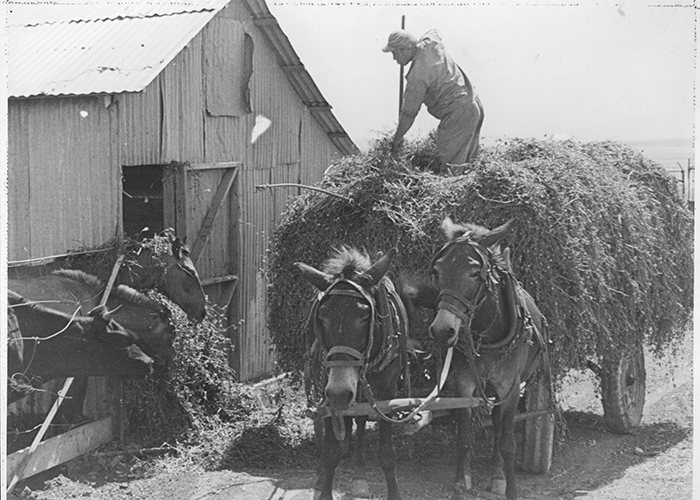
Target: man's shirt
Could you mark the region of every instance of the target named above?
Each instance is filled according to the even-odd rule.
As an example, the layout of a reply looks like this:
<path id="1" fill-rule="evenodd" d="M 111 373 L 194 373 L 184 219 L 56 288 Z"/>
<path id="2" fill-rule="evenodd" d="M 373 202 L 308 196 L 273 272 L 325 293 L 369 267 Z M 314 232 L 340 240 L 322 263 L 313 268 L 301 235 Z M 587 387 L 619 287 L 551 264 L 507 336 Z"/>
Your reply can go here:
<path id="1" fill-rule="evenodd" d="M 404 93 L 402 111 L 412 116 L 416 116 L 424 102 L 429 113 L 436 118 L 441 119 L 454 109 L 464 103 L 472 101 L 473 93 L 470 83 L 465 78 L 459 67 L 447 54 L 437 30 L 429 30 L 418 42 L 418 51 L 406 76 L 406 88 Z"/>

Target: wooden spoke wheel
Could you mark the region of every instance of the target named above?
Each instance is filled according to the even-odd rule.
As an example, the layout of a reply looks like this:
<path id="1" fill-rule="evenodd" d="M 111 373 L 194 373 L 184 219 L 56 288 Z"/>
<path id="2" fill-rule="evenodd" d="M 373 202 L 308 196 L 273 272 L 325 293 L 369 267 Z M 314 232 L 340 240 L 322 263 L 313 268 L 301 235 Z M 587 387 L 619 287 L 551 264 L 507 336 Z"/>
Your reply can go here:
<path id="1" fill-rule="evenodd" d="M 601 374 L 602 401 L 606 423 L 610 431 L 614 433 L 630 433 L 640 425 L 645 400 L 646 376 L 643 348 L 639 347 L 631 351 L 622 352 L 617 355 L 604 358 Z"/>
<path id="2" fill-rule="evenodd" d="M 528 415 L 525 420 L 522 453 L 522 467 L 526 472 L 539 474 L 546 473 L 551 466 L 554 442 L 554 430 L 555 426 L 550 385 L 543 373 L 538 372 L 526 386 L 524 399 L 527 413 L 534 413 L 534 415 Z"/>

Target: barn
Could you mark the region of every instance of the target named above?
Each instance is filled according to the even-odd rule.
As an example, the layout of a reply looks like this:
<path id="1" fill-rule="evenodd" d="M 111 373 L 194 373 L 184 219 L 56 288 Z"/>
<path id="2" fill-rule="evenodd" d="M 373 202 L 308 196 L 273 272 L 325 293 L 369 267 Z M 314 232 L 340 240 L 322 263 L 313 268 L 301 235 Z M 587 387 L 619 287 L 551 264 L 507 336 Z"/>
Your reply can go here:
<path id="1" fill-rule="evenodd" d="M 133 236 L 146 228 L 150 234 L 171 226 L 180 238 L 186 237 L 209 300 L 227 309 L 234 337 L 231 364 L 243 382 L 270 376 L 275 367 L 266 329 L 266 288 L 262 272 L 268 238 L 290 195 L 299 194 L 298 186 L 261 190 L 255 186 L 274 184 L 314 184 L 334 159 L 358 152 L 263 0 L 206 0 L 175 2 L 161 0 L 82 4 L 71 2 L 14 5 L 8 8 L 9 79 L 8 126 L 8 258 L 11 266 L 43 264 L 78 248 L 92 248 L 122 235 Z M 253 142 L 255 124 L 270 127 Z"/>

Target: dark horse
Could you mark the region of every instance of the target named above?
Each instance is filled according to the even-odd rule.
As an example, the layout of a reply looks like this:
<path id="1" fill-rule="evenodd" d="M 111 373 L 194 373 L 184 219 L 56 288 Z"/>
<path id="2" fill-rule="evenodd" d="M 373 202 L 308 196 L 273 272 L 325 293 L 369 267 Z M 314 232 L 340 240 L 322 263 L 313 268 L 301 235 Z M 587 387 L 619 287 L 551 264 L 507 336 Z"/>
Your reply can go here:
<path id="1" fill-rule="evenodd" d="M 546 358 L 545 321 L 533 300 L 521 287 L 511 272 L 508 260 L 501 251 L 499 242 L 511 229 L 512 221 L 490 231 L 480 226 L 455 224 L 449 217 L 441 225 L 448 241 L 431 261 L 431 285 L 416 288 L 413 304 L 437 308 L 437 313 L 429 328 L 430 336 L 442 347 L 456 347 L 448 380 L 456 397 L 482 397 L 492 409 L 491 414 L 494 432 L 492 491 L 513 500 L 518 497 L 514 471 L 515 442 L 514 437 L 514 418 L 518 405 L 521 383 L 527 381 L 535 372 L 541 354 Z M 471 425 L 471 408 L 456 410 L 457 430 L 457 465 L 453 497 L 463 499 L 472 486 L 470 469 L 473 441 Z"/>
<path id="2" fill-rule="evenodd" d="M 405 308 L 390 279 L 385 276 L 397 251 L 393 248 L 372 265 L 367 255 L 351 248 L 343 247 L 324 264 L 322 272 L 302 263 L 295 263 L 305 278 L 320 291 L 310 314 L 307 336 L 308 359 L 312 359 L 312 369 L 322 391 L 323 403 L 329 407 L 331 415 L 324 419 L 325 427 L 315 495 L 322 500 L 331 500 L 334 472 L 341 458 L 349 450 L 352 418 L 336 415 L 347 409 L 358 399 L 358 385 L 369 402 L 395 398 L 406 352 L 407 320 Z M 379 461 L 386 479 L 389 500 L 400 500 L 395 468 L 395 453 L 392 441 L 392 423 L 379 419 Z M 355 455 L 356 465 L 361 468 L 364 464 L 364 429 L 368 417 L 357 417 L 357 443 Z"/>

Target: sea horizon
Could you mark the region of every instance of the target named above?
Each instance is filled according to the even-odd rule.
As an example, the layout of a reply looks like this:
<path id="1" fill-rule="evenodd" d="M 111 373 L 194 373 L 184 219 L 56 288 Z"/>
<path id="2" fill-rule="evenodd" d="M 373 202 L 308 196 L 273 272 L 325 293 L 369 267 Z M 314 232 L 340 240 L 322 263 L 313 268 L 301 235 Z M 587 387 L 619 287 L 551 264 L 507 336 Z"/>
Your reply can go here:
<path id="1" fill-rule="evenodd" d="M 687 170 L 689 165 L 694 166 L 695 159 L 694 142 L 694 138 L 689 138 L 646 139 L 630 139 L 617 141 L 628 145 L 639 151 L 645 156 L 655 161 L 660 164 L 665 168 L 672 171 Z"/>

